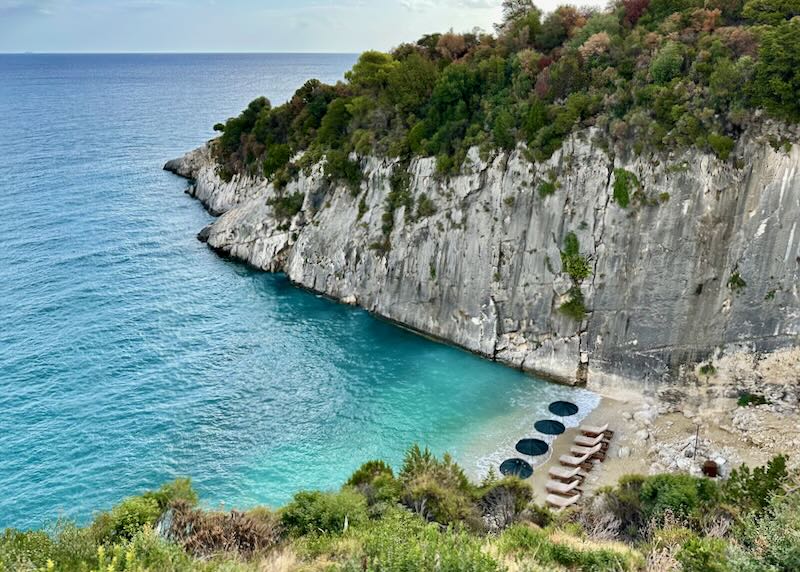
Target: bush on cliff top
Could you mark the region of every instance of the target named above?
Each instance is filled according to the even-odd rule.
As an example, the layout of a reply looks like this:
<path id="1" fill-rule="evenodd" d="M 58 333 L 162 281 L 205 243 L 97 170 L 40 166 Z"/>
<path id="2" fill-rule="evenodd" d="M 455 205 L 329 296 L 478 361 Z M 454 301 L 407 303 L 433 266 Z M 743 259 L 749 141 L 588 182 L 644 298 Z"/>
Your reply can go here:
<path id="1" fill-rule="evenodd" d="M 431 34 L 387 52 L 364 52 L 342 82 L 328 86 L 314 79 L 305 83 L 288 102 L 275 108 L 263 97 L 257 98 L 238 116 L 214 127 L 222 131 L 216 149 L 225 173 L 262 170 L 267 177 L 277 177 L 297 152 L 306 151 L 313 157 L 329 156 L 328 175 L 357 188 L 361 173 L 346 161 L 350 153 L 397 157 L 434 156 L 442 173 L 459 169 L 469 147 L 509 149 L 522 140 L 539 160 L 552 154 L 571 131 L 583 126 L 595 126 L 608 138 L 639 149 L 694 145 L 726 158 L 755 109 L 764 109 L 779 120 L 800 121 L 800 17 L 796 2 L 668 0 L 616 0 L 607 10 L 563 6 L 545 15 L 528 0 L 505 0 L 503 17 L 494 34 L 480 32 Z"/>

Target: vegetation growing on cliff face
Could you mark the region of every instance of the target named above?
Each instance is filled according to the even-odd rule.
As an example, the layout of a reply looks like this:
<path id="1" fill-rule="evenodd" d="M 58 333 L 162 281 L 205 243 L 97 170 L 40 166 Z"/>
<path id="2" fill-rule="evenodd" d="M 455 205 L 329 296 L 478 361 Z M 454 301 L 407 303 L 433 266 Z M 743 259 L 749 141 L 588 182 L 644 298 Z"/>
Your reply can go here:
<path id="1" fill-rule="evenodd" d="M 795 1 L 733 0 L 616 0 L 607 10 L 563 6 L 545 15 L 529 0 L 505 0 L 503 20 L 492 34 L 482 32 L 431 34 L 386 53 L 366 51 L 346 75 L 346 81 L 333 86 L 310 80 L 286 104 L 273 108 L 264 97 L 254 100 L 240 115 L 214 127 L 222 132 L 217 149 L 225 173 L 248 171 L 284 181 L 293 157 L 303 150 L 306 162 L 327 154 L 327 175 L 347 182 L 357 192 L 361 173 L 351 153 L 407 158 L 412 155 L 435 156 L 441 172 L 458 170 L 470 146 L 510 150 L 519 141 L 526 143 L 538 160 L 550 156 L 570 132 L 582 126 L 594 126 L 609 139 L 640 149 L 693 145 L 726 159 L 757 108 L 790 123 L 800 119 L 800 12 Z"/>
<path id="2" fill-rule="evenodd" d="M 622 208 L 626 208 L 630 204 L 632 192 L 636 191 L 640 184 L 637 177 L 632 173 L 624 169 L 618 168 L 614 170 L 613 196 L 616 203 Z"/>
<path id="3" fill-rule="evenodd" d="M 216 571 L 299 570 L 376 571 L 494 571 L 515 570 L 628 571 L 647 569 L 730 572 L 737 570 L 791 571 L 800 567 L 800 500 L 795 477 L 786 470 L 786 458 L 778 456 L 762 469 L 739 468 L 721 482 L 685 475 L 625 476 L 616 487 L 602 489 L 573 509 L 557 515 L 532 503 L 530 485 L 515 478 L 499 478 L 491 471 L 480 485 L 468 481 L 461 468 L 446 456 L 440 459 L 416 446 L 409 450 L 399 474 L 383 461 L 370 461 L 361 466 L 338 492 L 298 492 L 290 503 L 276 511 L 260 507 L 245 511 L 217 512 L 197 508 L 197 497 L 185 479 L 126 500 L 82 528 L 62 521 L 49 531 L 5 530 L 0 536 L 0 571 Z"/>
<path id="4" fill-rule="evenodd" d="M 572 286 L 567 294 L 568 298 L 558 309 L 563 313 L 576 321 L 580 321 L 586 316 L 586 311 L 583 294 L 580 286 L 584 279 L 591 275 L 591 271 L 588 258 L 580 253 L 580 243 L 574 232 L 569 232 L 566 236 L 564 242 L 564 248 L 561 252 L 562 271 L 568 274 L 572 282 Z"/>

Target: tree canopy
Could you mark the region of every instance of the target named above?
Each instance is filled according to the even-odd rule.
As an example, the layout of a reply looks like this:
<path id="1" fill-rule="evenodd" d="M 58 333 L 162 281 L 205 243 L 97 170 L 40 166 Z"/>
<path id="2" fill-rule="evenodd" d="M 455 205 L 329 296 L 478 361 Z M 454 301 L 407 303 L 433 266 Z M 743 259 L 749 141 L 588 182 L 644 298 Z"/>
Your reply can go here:
<path id="1" fill-rule="evenodd" d="M 310 80 L 286 103 L 275 108 L 263 97 L 256 99 L 238 116 L 214 127 L 222 132 L 215 150 L 225 172 L 257 172 L 284 182 L 303 165 L 292 162 L 303 151 L 301 162 L 331 157 L 330 174 L 357 180 L 357 166 L 347 162 L 352 153 L 408 158 L 413 155 L 435 156 L 442 171 L 459 170 L 471 145 L 488 149 L 511 149 L 523 141 L 538 160 L 550 156 L 573 130 L 592 125 L 613 143 L 630 144 L 638 151 L 690 144 L 727 157 L 737 137 L 756 117 L 759 108 L 781 121 L 796 122 L 800 114 L 800 0 L 619 0 L 604 11 L 564 6 L 544 15 L 530 0 L 504 0 L 503 17 L 493 34 L 480 32 L 431 34 L 387 52 L 365 51 L 342 81 L 333 86 Z"/>

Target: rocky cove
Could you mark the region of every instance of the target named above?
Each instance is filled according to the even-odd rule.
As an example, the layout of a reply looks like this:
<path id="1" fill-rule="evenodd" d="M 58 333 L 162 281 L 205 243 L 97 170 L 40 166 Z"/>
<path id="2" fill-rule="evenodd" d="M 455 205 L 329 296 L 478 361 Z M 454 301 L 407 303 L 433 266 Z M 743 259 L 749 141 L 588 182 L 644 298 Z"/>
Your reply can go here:
<path id="1" fill-rule="evenodd" d="M 268 272 L 284 271 L 294 283 L 482 355 L 562 383 L 577 384 L 608 394 L 627 392 L 650 399 L 663 411 L 730 405 L 744 391 L 767 395 L 774 406 L 795 407 L 800 395 L 800 182 L 800 148 L 778 148 L 770 143 L 769 123 L 744 134 L 727 162 L 695 149 L 642 155 L 611 150 L 592 128 L 573 134 L 548 161 L 533 162 L 522 145 L 512 152 L 483 156 L 474 147 L 458 176 L 438 176 L 434 158 L 417 158 L 399 167 L 396 160 L 368 157 L 360 160 L 364 178 L 358 193 L 325 177 L 322 161 L 306 169 L 280 190 L 263 178 L 236 174 L 228 181 L 222 180 L 209 144 L 165 164 L 165 169 L 192 180 L 188 192 L 220 217 L 199 235 L 214 249 Z M 382 228 L 392 172 L 395 168 L 408 168 L 410 196 L 429 202 L 424 216 L 402 205 L 391 212 L 393 223 L 384 243 Z M 562 267 L 566 239 L 573 234 L 590 271 L 585 279 L 575 280 Z M 302 208 L 287 221 L 275 216 L 274 198 L 299 193 L 303 195 Z M 581 321 L 559 310 L 578 287 L 587 311 Z M 631 177 L 629 205 L 623 206 L 614 191 L 621 177 Z"/>

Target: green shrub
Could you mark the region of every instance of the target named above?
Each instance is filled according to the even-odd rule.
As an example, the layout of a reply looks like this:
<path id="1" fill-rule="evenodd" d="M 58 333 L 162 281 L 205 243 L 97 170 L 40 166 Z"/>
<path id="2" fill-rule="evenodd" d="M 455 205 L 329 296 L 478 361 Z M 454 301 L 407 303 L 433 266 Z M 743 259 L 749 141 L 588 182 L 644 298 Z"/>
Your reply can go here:
<path id="1" fill-rule="evenodd" d="M 339 98 L 331 102 L 322 120 L 317 137 L 318 141 L 329 147 L 336 148 L 340 146 L 346 134 L 351 117 L 347 104 L 347 99 Z"/>
<path id="2" fill-rule="evenodd" d="M 107 512 L 99 514 L 95 519 L 92 526 L 94 535 L 98 542 L 111 542 L 130 539 L 145 527 L 154 525 L 163 511 L 156 499 L 140 496 L 127 498 Z"/>
<path id="3" fill-rule="evenodd" d="M 299 492 L 294 496 L 292 501 L 280 511 L 281 522 L 290 535 L 297 536 L 312 534 L 338 534 L 344 531 L 346 525 L 354 526 L 367 522 L 367 503 L 364 496 L 350 488 L 345 487 L 337 493 L 315 491 L 311 492 Z"/>
<path id="4" fill-rule="evenodd" d="M 573 281 L 577 283 L 588 277 L 591 273 L 588 258 L 580 254 L 580 246 L 579 241 L 574 232 L 570 232 L 565 236 L 564 243 L 564 250 L 561 251 L 562 270 L 571 276 Z"/>
<path id="5" fill-rule="evenodd" d="M 405 212 L 410 218 L 414 203 L 414 199 L 410 191 L 411 181 L 411 175 L 405 166 L 398 164 L 393 170 L 390 179 L 390 190 L 385 203 L 384 212 L 382 216 L 382 232 L 387 238 L 391 233 L 394 227 L 394 223 L 395 211 L 401 207 L 405 207 Z"/>
<path id="6" fill-rule="evenodd" d="M 728 287 L 734 292 L 738 292 L 746 287 L 747 285 L 746 281 L 742 278 L 738 271 L 734 271 L 731 275 L 727 283 Z"/>
<path id="7" fill-rule="evenodd" d="M 419 197 L 417 204 L 417 218 L 424 218 L 430 216 L 436 213 L 436 207 L 434 201 L 428 197 L 424 192 Z"/>
<path id="8" fill-rule="evenodd" d="M 443 524 L 467 523 L 474 528 L 480 527 L 477 520 L 478 514 L 472 498 L 467 492 L 454 488 L 434 479 L 431 475 L 422 475 L 404 484 L 401 500 L 404 505 L 427 520 Z"/>
<path id="9" fill-rule="evenodd" d="M 742 407 L 746 407 L 750 405 L 754 405 L 755 406 L 767 404 L 768 400 L 762 395 L 749 393 L 750 392 L 744 392 L 738 397 L 737 404 Z"/>
<path id="10" fill-rule="evenodd" d="M 262 166 L 263 174 L 267 179 L 271 178 L 283 167 L 288 163 L 291 157 L 291 150 L 288 144 L 274 144 L 268 148 Z"/>
<path id="11" fill-rule="evenodd" d="M 544 181 L 539 185 L 538 190 L 540 196 L 545 197 L 549 196 L 555 193 L 557 189 L 557 185 L 555 181 L 551 181 L 547 180 L 549 181 Z"/>
<path id="12" fill-rule="evenodd" d="M 707 363 L 702 365 L 699 369 L 699 373 L 704 376 L 710 376 L 715 374 L 716 370 L 715 366 L 711 363 Z"/>
<path id="13" fill-rule="evenodd" d="M 587 311 L 585 305 L 584 298 L 581 289 L 577 286 L 573 286 L 568 292 L 569 299 L 562 303 L 559 308 L 559 311 L 569 317 L 576 321 L 581 321 L 585 318 Z"/>
<path id="14" fill-rule="evenodd" d="M 621 208 L 627 208 L 630 202 L 631 192 L 641 186 L 636 175 L 622 168 L 618 168 L 614 170 L 613 198 Z"/>
<path id="15" fill-rule="evenodd" d="M 646 478 L 640 492 L 640 498 L 645 517 L 659 519 L 667 509 L 678 516 L 695 518 L 699 516 L 699 512 L 702 506 L 716 500 L 718 493 L 716 483 L 704 478 L 697 478 L 682 474 L 661 474 Z"/>
<path id="16" fill-rule="evenodd" d="M 368 209 L 365 197 L 363 196 L 362 196 L 358 203 L 357 220 L 360 220 L 364 215 Z"/>
<path id="17" fill-rule="evenodd" d="M 774 494 L 783 494 L 783 487 L 789 483 L 789 474 L 786 466 L 787 458 L 781 454 L 772 459 L 765 467 L 758 467 L 751 470 L 748 466 L 744 465 L 732 471 L 728 479 L 724 481 L 721 487 L 721 497 L 724 501 L 745 511 L 757 513 L 764 510 L 769 504 Z"/>
<path id="18" fill-rule="evenodd" d="M 497 572 L 499 568 L 498 563 L 488 554 L 482 550 L 482 542 L 479 538 L 456 528 L 443 529 L 433 524 L 427 524 L 418 517 L 402 510 L 394 509 L 373 525 L 358 532 L 356 536 L 361 542 L 363 547 L 363 557 L 357 560 L 349 570 L 370 570 L 392 572 L 414 571 L 425 572 Z"/>
<path id="19" fill-rule="evenodd" d="M 796 98 L 800 82 L 800 20 L 795 18 L 772 27 L 761 28 L 759 35 L 759 57 L 755 67 L 755 76 L 747 87 L 753 98 L 778 118 L 793 122 L 800 120 L 800 99 Z"/>
<path id="20" fill-rule="evenodd" d="M 301 211 L 305 197 L 304 193 L 300 192 L 296 192 L 288 195 L 280 195 L 270 199 L 266 202 L 273 207 L 275 218 L 280 220 L 291 219 Z"/>
<path id="21" fill-rule="evenodd" d="M 795 0 L 747 0 L 744 5 L 742 12 L 744 18 L 760 23 L 776 26 L 786 21 L 790 20 L 794 17 L 800 15 L 800 7 Z"/>
<path id="22" fill-rule="evenodd" d="M 364 485 L 373 483 L 376 478 L 380 477 L 384 477 L 394 478 L 394 474 L 392 469 L 388 464 L 381 460 L 372 460 L 361 465 L 350 477 L 346 483 L 346 486 L 358 487 Z"/>
<path id="23" fill-rule="evenodd" d="M 639 563 L 628 553 L 607 549 L 592 549 L 582 550 L 570 545 L 554 542 L 549 537 L 546 531 L 523 525 L 515 525 L 503 533 L 498 542 L 498 549 L 501 554 L 523 557 L 528 556 L 534 557 L 536 563 L 545 566 L 554 564 L 573 570 L 599 572 L 611 570 L 633 570 L 638 569 Z"/>
<path id="24" fill-rule="evenodd" d="M 336 150 L 331 150 L 326 153 L 325 172 L 326 176 L 337 181 L 341 181 L 348 185 L 352 193 L 357 193 L 363 178 L 363 173 L 358 162 L 350 159 L 347 152 Z"/>
<path id="25" fill-rule="evenodd" d="M 659 84 L 664 84 L 668 83 L 680 73 L 682 68 L 684 59 L 683 50 L 680 44 L 669 40 L 661 49 L 651 63 L 650 67 L 650 71 L 654 81 Z"/>
<path id="26" fill-rule="evenodd" d="M 736 555 L 737 570 L 770 571 L 788 572 L 800 570 L 800 495 L 796 491 L 791 494 L 772 496 L 762 514 L 752 514 L 744 518 L 736 532 L 737 543 L 741 548 Z"/>
<path id="27" fill-rule="evenodd" d="M 459 490 L 468 491 L 471 486 L 463 471 L 448 453 L 440 461 L 427 447 L 423 450 L 416 444 L 409 448 L 405 455 L 399 478 L 405 483 L 421 477 L 431 476 L 445 485 Z"/>
<path id="28" fill-rule="evenodd" d="M 13 529 L 6 529 L 0 536 L 0 571 L 25 570 L 35 570 L 44 569 L 48 559 L 51 559 L 53 551 L 53 541 L 45 531 L 21 531 Z"/>
<path id="29" fill-rule="evenodd" d="M 715 154 L 722 160 L 727 160 L 736 142 L 730 137 L 713 133 L 708 135 L 708 142 Z"/>
<path id="30" fill-rule="evenodd" d="M 724 540 L 716 538 L 703 539 L 695 538 L 691 538 L 685 543 L 677 553 L 676 558 L 681 565 L 684 572 L 727 572 L 732 569 L 728 566 L 726 552 L 727 546 Z"/>
<path id="31" fill-rule="evenodd" d="M 580 283 L 591 274 L 588 258 L 580 254 L 580 245 L 577 237 L 574 232 L 569 232 L 564 238 L 564 248 L 561 252 L 562 271 L 570 275 L 573 284 L 568 293 L 568 299 L 558 308 L 562 313 L 577 321 L 582 321 L 586 314 L 584 299 Z"/>
<path id="32" fill-rule="evenodd" d="M 509 150 L 514 148 L 516 140 L 514 130 L 514 117 L 508 110 L 503 109 L 496 116 L 493 126 L 492 133 L 495 144 L 500 148 Z"/>
<path id="33" fill-rule="evenodd" d="M 128 540 L 147 526 L 153 526 L 164 511 L 174 502 L 181 501 L 191 506 L 197 504 L 197 495 L 192 487 L 190 479 L 177 479 L 153 491 L 147 491 L 141 495 L 127 498 L 115 506 L 109 511 L 98 514 L 93 521 L 90 531 L 92 536 L 100 543 Z"/>
<path id="34" fill-rule="evenodd" d="M 533 492 L 529 484 L 515 477 L 507 477 L 483 485 L 478 492 L 479 497 L 478 502 L 484 522 L 490 531 L 499 531 L 513 524 L 519 517 L 523 511 L 527 509 L 533 499 Z"/>
<path id="35" fill-rule="evenodd" d="M 155 499 L 162 510 L 166 509 L 168 506 L 177 501 L 182 501 L 191 506 L 195 506 L 198 501 L 198 495 L 192 486 L 191 479 L 187 478 L 178 478 L 163 485 L 158 490 L 145 492 L 143 496 Z"/>
<path id="36" fill-rule="evenodd" d="M 403 486 L 402 501 L 407 507 L 427 519 L 444 524 L 459 522 L 467 522 L 476 527 L 477 509 L 473 501 L 474 489 L 461 468 L 446 453 L 440 461 L 426 447 L 423 451 L 415 444 L 406 453 L 399 478 Z"/>
<path id="37" fill-rule="evenodd" d="M 639 475 L 628 475 L 621 477 L 616 487 L 607 487 L 598 491 L 598 496 L 602 501 L 599 506 L 601 511 L 607 511 L 614 516 L 620 527 L 616 532 L 619 537 L 630 541 L 638 540 L 646 523 L 646 518 L 641 499 L 641 491 L 646 479 Z"/>
<path id="38" fill-rule="evenodd" d="M 379 514 L 399 501 L 402 493 L 401 483 L 395 478 L 391 467 L 381 460 L 365 462 L 360 468 L 356 470 L 345 485 L 354 488 L 364 495 L 370 508 L 371 515 Z"/>

